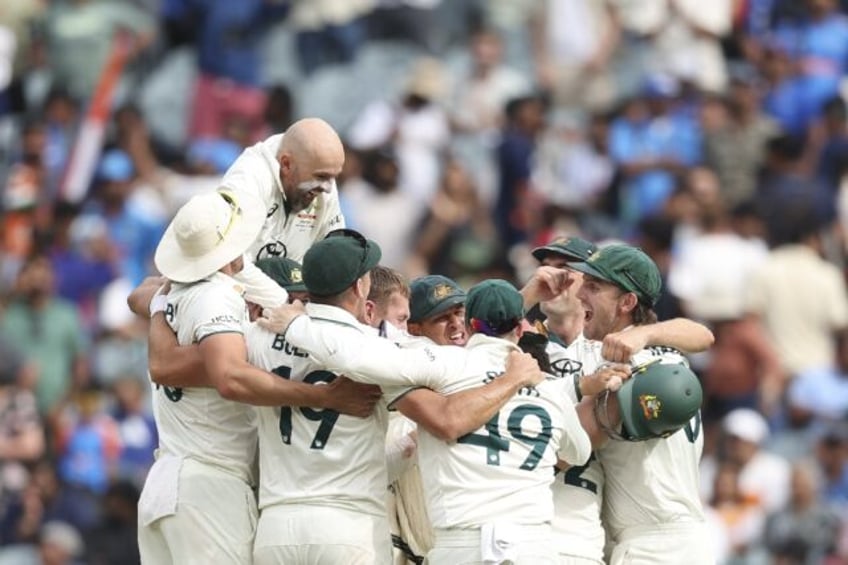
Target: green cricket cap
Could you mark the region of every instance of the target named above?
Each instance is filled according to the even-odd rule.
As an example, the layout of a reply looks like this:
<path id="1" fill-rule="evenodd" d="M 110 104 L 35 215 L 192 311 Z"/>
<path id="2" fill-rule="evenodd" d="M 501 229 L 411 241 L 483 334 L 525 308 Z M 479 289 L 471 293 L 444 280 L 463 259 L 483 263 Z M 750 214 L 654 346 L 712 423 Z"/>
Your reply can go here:
<path id="1" fill-rule="evenodd" d="M 466 302 L 466 324 L 471 326 L 474 330 L 489 335 L 501 335 L 515 328 L 521 321 L 525 315 L 523 298 L 516 288 L 508 282 L 500 279 L 490 279 L 479 283 L 470 289 Z"/>
<path id="2" fill-rule="evenodd" d="M 326 238 L 315 243 L 306 253 L 303 260 L 303 281 L 310 294 L 317 296 L 333 296 L 341 293 L 378 264 L 381 258 L 381 250 L 376 242 L 366 239 L 356 231 L 348 229 L 330 231 Z"/>
<path id="3" fill-rule="evenodd" d="M 281 287 L 289 292 L 305 292 L 307 289 L 304 283 L 301 264 L 289 258 L 283 257 L 267 257 L 256 262 L 256 266 L 273 280 Z"/>
<path id="4" fill-rule="evenodd" d="M 532 249 L 532 255 L 540 262 L 550 255 L 558 255 L 576 261 L 585 261 L 597 251 L 597 245 L 579 237 L 573 237 L 569 237 L 557 238 L 546 245 Z"/>
<path id="5" fill-rule="evenodd" d="M 410 315 L 409 322 L 421 322 L 441 314 L 454 307 L 466 303 L 466 294 L 454 280 L 441 275 L 428 275 L 413 280 L 410 286 Z"/>
<path id="6" fill-rule="evenodd" d="M 576 270 L 614 284 L 627 291 L 635 293 L 639 301 L 650 306 L 655 305 L 661 294 L 662 282 L 659 270 L 655 263 L 641 249 L 628 245 L 616 244 L 601 248 L 584 261 L 568 264 L 569 268 Z"/>

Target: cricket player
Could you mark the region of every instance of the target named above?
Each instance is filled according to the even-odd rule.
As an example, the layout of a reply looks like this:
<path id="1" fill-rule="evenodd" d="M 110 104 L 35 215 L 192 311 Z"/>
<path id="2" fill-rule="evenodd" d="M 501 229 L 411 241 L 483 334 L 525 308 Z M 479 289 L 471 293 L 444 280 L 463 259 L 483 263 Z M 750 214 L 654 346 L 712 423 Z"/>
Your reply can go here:
<path id="1" fill-rule="evenodd" d="M 366 395 L 362 386 L 342 379 L 339 384 L 353 390 L 353 405 L 347 405 L 351 392 L 337 386 L 319 387 L 283 380 L 248 364 L 243 334 L 248 315 L 240 284 L 232 277 L 243 268 L 243 253 L 255 238 L 263 215 L 261 204 L 248 196 L 238 197 L 226 190 L 195 196 L 178 211 L 160 242 L 155 255 L 156 266 L 173 284 L 171 291 L 152 312 L 162 326 L 162 309 L 167 322 L 164 332 L 192 351 L 187 357 L 200 361 L 183 374 L 178 386 L 154 386 L 153 409 L 160 440 L 155 463 L 148 474 L 139 503 L 139 547 L 143 564 L 250 564 L 256 513 L 252 487 L 255 483 L 252 464 L 256 454 L 256 420 L 253 408 L 245 403 L 334 408 L 361 415 L 369 414 L 377 395 Z"/>
<path id="2" fill-rule="evenodd" d="M 535 323 L 549 338 L 547 349 L 553 375 L 575 383 L 571 396 L 575 403 L 583 397 L 597 394 L 607 389 L 611 379 L 627 379 L 632 355 L 650 345 L 662 344 L 690 351 L 701 351 L 709 347 L 713 339 L 708 329 L 690 320 L 680 319 L 629 327 L 625 331 L 608 334 L 602 342 L 588 340 L 583 334 L 585 312 L 578 295 L 582 282 L 582 273 L 569 268 L 569 263 L 588 260 L 598 249 L 594 244 L 577 237 L 556 239 L 547 245 L 534 249 L 533 254 L 543 267 L 563 269 L 568 273 L 568 281 L 563 291 L 553 299 L 540 302 L 539 307 L 546 320 Z M 571 565 L 603 563 L 605 533 L 600 519 L 605 479 L 599 462 L 594 452 L 586 466 L 560 468 L 554 487 L 555 516 L 553 527 L 563 562 Z M 628 365 L 618 365 L 611 362 L 622 362 Z"/>
<path id="3" fill-rule="evenodd" d="M 419 436 L 419 454 L 424 464 L 421 468 L 429 515 L 435 529 L 435 545 L 427 557 L 431 565 L 451 565 L 459 563 L 509 563 L 533 565 L 558 562 L 556 547 L 551 541 L 550 523 L 554 515 L 550 487 L 558 454 L 573 466 L 587 462 L 591 448 L 588 436 L 581 426 L 566 390 L 571 384 L 561 380 L 551 379 L 520 391 L 484 426 L 450 444 L 424 431 Z M 502 375 L 506 353 L 517 349 L 524 315 L 523 298 L 513 286 L 502 280 L 489 280 L 472 287 L 466 302 L 466 325 L 471 336 L 466 347 L 470 358 L 464 370 L 452 380 L 436 390 L 445 394 L 477 386 Z"/>
<path id="4" fill-rule="evenodd" d="M 610 563 L 616 565 L 635 563 L 677 564 L 681 563 L 714 564 L 708 544 L 698 487 L 698 466 L 703 448 L 699 413 L 693 409 L 694 416 L 683 428 L 665 437 L 642 436 L 629 438 L 643 441 L 625 441 L 619 436 L 604 443 L 609 425 L 599 434 L 595 406 L 597 398 L 589 396 L 581 401 L 581 417 L 591 413 L 591 418 L 581 418 L 593 438 L 593 445 L 604 445 L 595 452 L 606 476 L 602 516 L 613 545 Z M 652 308 L 661 293 L 661 279 L 656 264 L 639 249 L 625 245 L 612 245 L 601 249 L 584 262 L 572 263 L 568 266 L 585 274 L 578 295 L 586 311 L 584 333 L 587 339 L 599 342 L 634 325 L 638 326 L 656 321 Z M 669 372 L 668 379 L 679 376 L 691 382 L 685 359 L 676 349 L 665 347 L 650 347 L 632 355 L 631 364 L 637 366 L 659 359 L 661 363 L 684 368 Z M 658 401 L 659 392 L 643 392 L 634 399 L 650 425 L 662 423 L 677 406 L 674 401 Z M 629 403 L 626 409 L 632 413 L 634 409 Z"/>
<path id="5" fill-rule="evenodd" d="M 245 285 L 247 299 L 265 307 L 286 304 L 286 293 L 252 264 L 263 258 L 283 256 L 300 262 L 308 248 L 332 230 L 344 227 L 344 219 L 340 209 L 335 179 L 341 172 L 344 162 L 344 149 L 338 135 L 329 124 L 319 118 L 306 118 L 293 123 L 285 133 L 275 135 L 244 150 L 223 177 L 221 185 L 237 195 L 248 194 L 261 201 L 264 219 L 259 218 L 260 230 L 248 249 L 245 269 L 235 277 Z"/>
<path id="6" fill-rule="evenodd" d="M 311 564 L 391 564 L 391 545 L 385 502 L 388 481 L 385 458 L 386 406 L 382 402 L 370 418 L 352 419 L 327 410 L 263 408 L 259 410 L 260 476 L 259 506 L 261 511 L 254 549 L 254 559 L 258 565 L 274 563 Z M 465 350 L 455 348 L 401 350 L 389 341 L 376 336 L 364 324 L 366 300 L 370 289 L 370 271 L 380 259 L 380 247 L 351 230 L 342 230 L 315 244 L 304 257 L 303 276 L 311 297 L 306 313 L 290 324 L 285 336 L 268 334 L 263 345 L 251 335 L 253 362 L 278 367 L 273 371 L 288 381 L 334 382 L 341 373 L 382 386 L 387 396 L 391 386 L 425 386 L 434 388 L 465 362 Z M 503 402 L 526 384 L 538 382 L 541 376 L 534 364 L 535 370 L 520 370 L 504 377 L 508 382 L 486 389 Z M 465 404 L 470 431 L 497 410 L 497 406 L 481 409 Z M 292 338 L 298 335 L 308 348 Z M 481 405 L 493 404 L 489 398 Z"/>

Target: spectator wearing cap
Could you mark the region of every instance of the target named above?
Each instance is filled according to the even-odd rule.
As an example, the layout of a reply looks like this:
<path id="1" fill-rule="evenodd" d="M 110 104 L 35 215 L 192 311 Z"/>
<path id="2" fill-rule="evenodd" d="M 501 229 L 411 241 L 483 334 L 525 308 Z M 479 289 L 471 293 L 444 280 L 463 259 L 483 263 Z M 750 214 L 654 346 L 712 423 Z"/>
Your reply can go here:
<path id="1" fill-rule="evenodd" d="M 767 514 L 783 508 L 789 498 L 790 488 L 790 465 L 784 458 L 766 451 L 763 446 L 770 434 L 768 424 L 761 414 L 751 408 L 739 408 L 728 413 L 722 421 L 722 427 L 727 458 L 739 467 L 739 488 L 743 495 L 756 502 Z M 715 462 L 711 459 L 705 459 L 701 467 L 701 478 L 702 494 L 706 499 L 710 499 L 715 472 Z"/>
<path id="2" fill-rule="evenodd" d="M 429 275 L 412 281 L 410 288 L 410 316 L 407 324 L 409 333 L 414 336 L 426 337 L 436 344 L 464 346 L 468 337 L 464 319 L 466 294 L 455 281 L 441 275 Z"/>

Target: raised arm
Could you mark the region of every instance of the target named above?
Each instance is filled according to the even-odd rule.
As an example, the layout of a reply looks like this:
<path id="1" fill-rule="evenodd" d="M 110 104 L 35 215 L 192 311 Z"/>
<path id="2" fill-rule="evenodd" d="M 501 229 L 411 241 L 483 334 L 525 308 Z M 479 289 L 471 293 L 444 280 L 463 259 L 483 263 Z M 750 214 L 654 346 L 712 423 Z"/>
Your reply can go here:
<path id="1" fill-rule="evenodd" d="M 502 406 L 524 386 L 532 386 L 545 378 L 536 361 L 527 353 L 511 352 L 508 358 L 505 374 L 485 385 L 446 396 L 425 388 L 415 389 L 402 396 L 395 404 L 399 411 L 417 423 L 434 436 L 444 441 L 452 442 L 484 425 L 500 410 Z"/>

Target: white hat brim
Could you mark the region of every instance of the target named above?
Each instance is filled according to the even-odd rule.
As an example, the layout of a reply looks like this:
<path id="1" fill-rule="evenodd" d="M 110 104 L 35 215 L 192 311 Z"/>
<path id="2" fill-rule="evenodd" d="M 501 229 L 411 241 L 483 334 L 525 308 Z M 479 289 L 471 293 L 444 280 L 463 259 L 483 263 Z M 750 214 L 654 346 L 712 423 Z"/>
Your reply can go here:
<path id="1" fill-rule="evenodd" d="M 258 199 L 248 194 L 238 193 L 237 198 L 241 213 L 223 239 L 212 251 L 197 257 L 188 256 L 184 254 L 177 240 L 173 222 L 168 226 L 155 252 L 154 263 L 159 272 L 169 280 L 180 283 L 189 283 L 201 280 L 211 275 L 246 252 L 259 234 L 263 226 L 265 218 L 265 208 Z"/>

